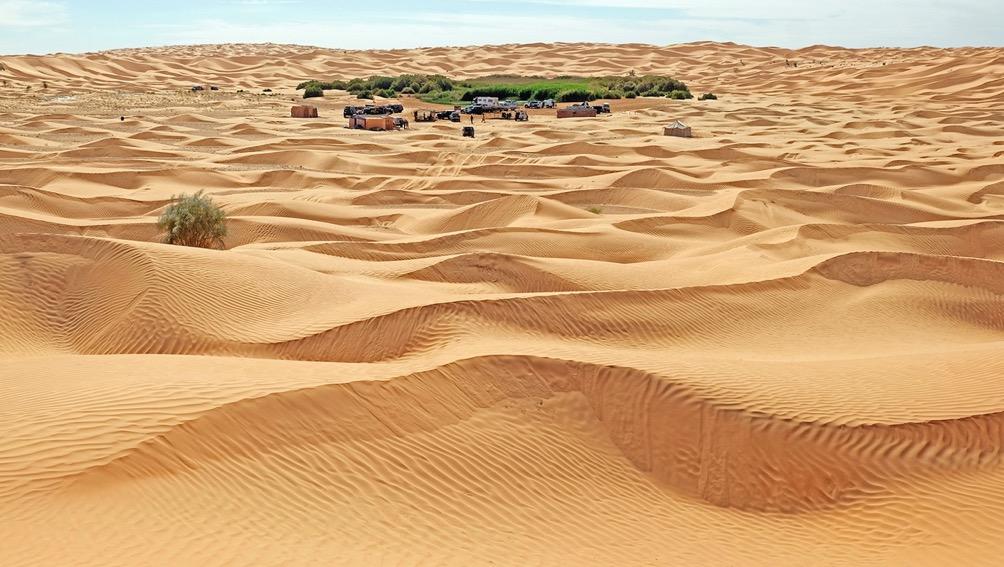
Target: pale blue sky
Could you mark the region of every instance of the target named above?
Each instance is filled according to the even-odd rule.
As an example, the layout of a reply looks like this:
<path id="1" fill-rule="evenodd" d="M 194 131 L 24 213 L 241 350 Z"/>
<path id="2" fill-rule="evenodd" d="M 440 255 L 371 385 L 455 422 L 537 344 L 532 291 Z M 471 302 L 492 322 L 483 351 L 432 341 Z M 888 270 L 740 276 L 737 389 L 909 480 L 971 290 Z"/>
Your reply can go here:
<path id="1" fill-rule="evenodd" d="M 831 1 L 729 0 L 417 0 L 385 0 L 346 3 L 315 0 L 44 0 L 0 0 L 0 53 L 8 54 L 93 51 L 114 48 L 199 43 L 246 42 L 294 43 L 353 49 L 564 41 L 668 44 L 702 40 L 728 41 L 763 46 L 801 47 L 817 43 L 855 47 L 878 46 L 1004 46 L 1004 0 L 835 0 Z"/>

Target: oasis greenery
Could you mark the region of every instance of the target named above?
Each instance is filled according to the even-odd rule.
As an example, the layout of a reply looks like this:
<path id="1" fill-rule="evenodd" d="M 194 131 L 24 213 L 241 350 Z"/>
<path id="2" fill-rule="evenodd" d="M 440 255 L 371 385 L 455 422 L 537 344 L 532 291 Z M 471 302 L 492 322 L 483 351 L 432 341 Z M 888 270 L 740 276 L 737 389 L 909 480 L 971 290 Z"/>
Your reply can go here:
<path id="1" fill-rule="evenodd" d="M 637 96 L 666 97 L 685 99 L 693 97 L 686 84 L 670 77 L 629 75 L 601 77 L 582 77 L 566 76 L 553 78 L 508 76 L 502 75 L 459 81 L 440 75 L 407 74 L 394 77 L 378 75 L 363 79 L 325 81 L 313 80 L 300 83 L 296 88 L 312 93 L 327 90 L 344 90 L 361 98 L 370 98 L 374 95 L 386 98 L 394 98 L 404 95 L 413 95 L 426 102 L 444 104 L 458 104 L 472 101 L 477 97 L 497 97 L 503 99 L 534 100 L 539 101 L 551 99 L 560 102 L 582 102 L 601 99 L 633 98 Z"/>

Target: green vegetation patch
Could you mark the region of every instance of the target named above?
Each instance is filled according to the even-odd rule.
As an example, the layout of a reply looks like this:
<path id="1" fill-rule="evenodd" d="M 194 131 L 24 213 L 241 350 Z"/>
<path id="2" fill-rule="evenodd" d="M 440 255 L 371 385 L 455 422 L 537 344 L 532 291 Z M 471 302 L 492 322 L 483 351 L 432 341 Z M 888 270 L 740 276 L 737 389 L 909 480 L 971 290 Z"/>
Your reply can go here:
<path id="1" fill-rule="evenodd" d="M 558 77 L 554 78 L 507 76 L 491 76 L 462 81 L 457 81 L 441 75 L 401 75 L 396 77 L 374 76 L 364 79 L 326 81 L 310 80 L 299 84 L 296 89 L 315 90 L 344 90 L 363 98 L 379 97 L 396 98 L 402 95 L 413 95 L 426 102 L 450 105 L 467 103 L 478 97 L 494 97 L 530 101 L 554 100 L 558 102 L 581 102 L 603 99 L 635 98 L 641 96 L 687 99 L 694 98 L 686 84 L 670 77 L 654 76 Z"/>

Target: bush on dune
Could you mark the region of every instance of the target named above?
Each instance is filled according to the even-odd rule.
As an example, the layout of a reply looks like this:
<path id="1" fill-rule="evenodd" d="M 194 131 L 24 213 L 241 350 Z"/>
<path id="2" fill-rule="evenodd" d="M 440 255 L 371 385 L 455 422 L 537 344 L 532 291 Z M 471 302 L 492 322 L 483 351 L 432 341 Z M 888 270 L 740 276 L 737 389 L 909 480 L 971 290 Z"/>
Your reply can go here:
<path id="1" fill-rule="evenodd" d="M 312 85 L 307 87 L 304 91 L 303 97 L 304 99 L 318 97 L 323 97 L 324 95 L 323 91 L 320 86 Z"/>
<path id="2" fill-rule="evenodd" d="M 159 229 L 167 233 L 163 242 L 175 245 L 208 248 L 223 248 L 223 239 L 227 233 L 225 212 L 201 191 L 191 195 L 183 195 L 174 198 L 158 219 L 157 225 Z"/>

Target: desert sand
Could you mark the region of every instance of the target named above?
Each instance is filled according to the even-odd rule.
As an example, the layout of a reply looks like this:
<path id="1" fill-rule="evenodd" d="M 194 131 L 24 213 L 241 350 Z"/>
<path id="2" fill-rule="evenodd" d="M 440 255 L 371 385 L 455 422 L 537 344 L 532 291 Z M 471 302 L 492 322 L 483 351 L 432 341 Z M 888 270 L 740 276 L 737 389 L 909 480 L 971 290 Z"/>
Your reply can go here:
<path id="1" fill-rule="evenodd" d="M 0 59 L 0 300 L 0 564 L 11 565 L 995 565 L 1004 553 L 1004 222 L 1004 49 L 784 49 L 703 43 L 672 46 L 562 44 L 356 52 L 276 45 L 194 46 Z M 533 112 L 529 123 L 489 121 L 468 141 L 453 123 L 415 124 L 406 132 L 347 131 L 340 109 L 355 99 L 329 92 L 315 121 L 288 118 L 297 81 L 422 71 L 460 78 L 497 74 L 619 74 L 631 71 L 672 75 L 719 101 L 614 100 L 612 116 L 560 121 L 550 112 Z M 155 219 L 174 195 L 200 190 L 212 196 L 230 215 L 226 251 L 162 245 Z M 678 118 L 694 128 L 694 139 L 663 137 L 662 126 Z M 187 93 L 191 84 L 218 84 L 220 92 Z"/>

